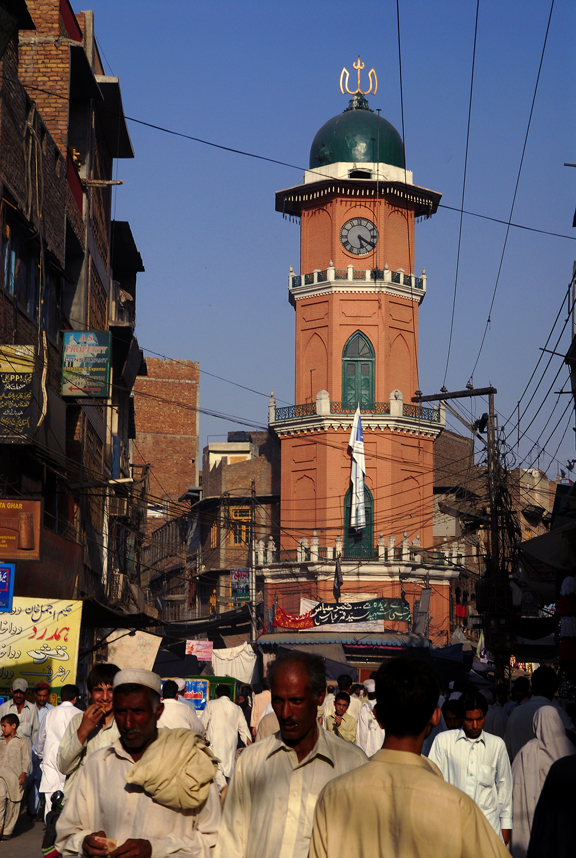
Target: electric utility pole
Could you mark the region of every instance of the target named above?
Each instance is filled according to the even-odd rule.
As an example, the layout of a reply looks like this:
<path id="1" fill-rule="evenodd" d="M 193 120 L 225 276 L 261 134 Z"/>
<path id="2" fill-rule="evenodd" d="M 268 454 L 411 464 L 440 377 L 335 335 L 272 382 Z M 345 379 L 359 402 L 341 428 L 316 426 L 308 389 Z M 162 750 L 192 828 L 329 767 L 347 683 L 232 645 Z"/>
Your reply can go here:
<path id="1" fill-rule="evenodd" d="M 494 656 L 496 682 L 504 681 L 505 664 L 510 645 L 510 614 L 509 610 L 510 592 L 507 567 L 503 561 L 499 501 L 502 476 L 501 472 L 494 400 L 497 389 L 493 387 L 467 389 L 462 391 L 450 392 L 444 389 L 438 394 L 424 396 L 419 392 L 410 401 L 419 403 L 484 396 L 488 396 L 489 410 L 476 424 L 467 427 L 478 437 L 476 430 L 481 427 L 479 431 L 487 430 L 487 439 L 486 443 L 490 517 L 490 547 L 487 567 L 488 591 L 484 600 L 484 629 L 486 640 Z"/>

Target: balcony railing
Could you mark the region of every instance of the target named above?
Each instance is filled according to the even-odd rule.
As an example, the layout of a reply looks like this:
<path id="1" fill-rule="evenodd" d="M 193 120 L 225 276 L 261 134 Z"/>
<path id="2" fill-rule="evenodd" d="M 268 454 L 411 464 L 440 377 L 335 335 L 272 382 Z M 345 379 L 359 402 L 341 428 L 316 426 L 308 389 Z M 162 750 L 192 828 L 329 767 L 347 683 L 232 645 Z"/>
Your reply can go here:
<path id="1" fill-rule="evenodd" d="M 316 402 L 308 403 L 277 408 L 275 410 L 275 421 L 278 422 L 300 418 L 316 414 Z"/>
<path id="2" fill-rule="evenodd" d="M 403 406 L 403 416 L 414 419 L 437 423 L 440 423 L 440 409 L 426 408 L 421 406 L 404 403 Z"/>
<path id="3" fill-rule="evenodd" d="M 373 402 L 360 405 L 360 413 L 390 415 L 390 402 Z M 357 403 L 347 403 L 336 401 L 330 401 L 330 410 L 332 414 L 354 414 L 357 407 Z"/>
<path id="4" fill-rule="evenodd" d="M 401 268 L 394 272 L 387 268 L 381 269 L 356 269 L 351 265 L 344 269 L 338 269 L 331 267 L 324 270 L 317 269 L 313 272 L 297 275 L 291 272 L 289 276 L 289 284 L 291 289 L 332 281 L 370 282 L 376 281 L 401 285 L 424 292 L 426 288 L 426 277 L 424 273 L 419 278 L 412 274 L 406 274 Z"/>
<path id="5" fill-rule="evenodd" d="M 316 402 L 275 408 L 274 413 L 274 422 L 281 422 L 314 416 L 318 414 Z M 439 409 L 429 408 L 411 404 L 402 403 L 402 417 L 420 421 L 441 424 L 441 413 Z M 361 414 L 372 415 L 391 415 L 390 401 L 387 402 L 376 402 L 361 404 L 360 408 Z M 354 415 L 357 407 L 356 403 L 349 403 L 338 401 L 330 401 L 330 414 Z"/>

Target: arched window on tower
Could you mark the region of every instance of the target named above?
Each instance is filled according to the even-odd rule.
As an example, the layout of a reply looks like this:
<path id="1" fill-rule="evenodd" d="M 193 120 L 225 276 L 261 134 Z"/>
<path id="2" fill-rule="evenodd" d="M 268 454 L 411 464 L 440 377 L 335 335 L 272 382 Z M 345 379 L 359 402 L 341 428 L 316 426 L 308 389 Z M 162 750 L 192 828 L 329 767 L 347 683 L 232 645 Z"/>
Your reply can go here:
<path id="1" fill-rule="evenodd" d="M 348 340 L 343 348 L 342 373 L 342 401 L 345 406 L 355 408 L 359 403 L 361 407 L 370 407 L 374 402 L 374 395 L 375 357 L 374 350 L 370 341 L 363 333 L 357 330 Z"/>
<path id="2" fill-rule="evenodd" d="M 344 558 L 365 557 L 370 558 L 374 557 L 374 536 L 373 513 L 373 496 L 369 489 L 365 486 L 364 492 L 366 524 L 360 531 L 350 527 L 351 515 L 351 488 L 347 490 L 344 501 L 344 533 L 343 554 Z"/>

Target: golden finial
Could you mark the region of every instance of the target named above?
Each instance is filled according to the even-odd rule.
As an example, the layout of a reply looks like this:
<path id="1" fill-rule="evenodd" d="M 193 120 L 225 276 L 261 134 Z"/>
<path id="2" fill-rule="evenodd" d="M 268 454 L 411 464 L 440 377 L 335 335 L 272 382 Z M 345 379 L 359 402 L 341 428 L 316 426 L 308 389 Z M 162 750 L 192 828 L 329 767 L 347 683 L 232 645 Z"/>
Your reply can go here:
<path id="1" fill-rule="evenodd" d="M 373 92 L 376 94 L 378 85 L 377 77 L 374 68 L 369 71 L 368 76 L 370 86 L 367 91 L 362 91 L 360 87 L 360 72 L 365 68 L 365 64 L 361 62 L 359 55 L 357 62 L 353 63 L 353 67 L 357 72 L 357 88 L 355 91 L 351 91 L 348 86 L 349 78 L 349 73 L 345 66 L 342 70 L 340 78 L 340 88 L 343 95 L 346 92 L 351 95 L 358 94 L 366 95 L 371 93 L 374 86 Z"/>

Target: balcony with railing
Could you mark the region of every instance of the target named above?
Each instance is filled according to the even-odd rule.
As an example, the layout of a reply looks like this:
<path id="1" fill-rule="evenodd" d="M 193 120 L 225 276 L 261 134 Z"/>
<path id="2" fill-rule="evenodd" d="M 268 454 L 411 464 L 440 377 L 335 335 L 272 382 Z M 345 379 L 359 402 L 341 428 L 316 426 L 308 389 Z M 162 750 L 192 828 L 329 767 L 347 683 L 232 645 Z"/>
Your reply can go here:
<path id="1" fill-rule="evenodd" d="M 269 423 L 285 423 L 289 421 L 308 420 L 315 417 L 328 417 L 334 415 L 340 415 L 352 418 L 357 408 L 357 403 L 337 401 L 330 401 L 327 391 L 320 391 L 317 395 L 316 401 L 302 404 L 280 407 L 275 407 L 275 401 L 271 399 L 269 414 Z M 405 403 L 399 398 L 388 401 L 364 403 L 360 404 L 360 411 L 362 415 L 376 419 L 381 416 L 388 416 L 406 419 L 418 423 L 443 425 L 442 408 L 423 407 L 418 405 Z"/>
<path id="2" fill-rule="evenodd" d="M 288 564 L 314 563 L 333 560 L 340 556 L 344 560 L 358 560 L 388 563 L 407 563 L 430 566 L 449 567 L 461 567 L 465 553 L 465 544 L 456 542 L 446 551 L 423 549 L 417 536 L 411 542 L 405 530 L 402 538 L 397 540 L 394 534 L 386 539 L 383 534 L 379 535 L 377 542 L 370 550 L 355 553 L 355 545 L 346 545 L 341 536 L 337 536 L 333 545 L 321 546 L 316 531 L 311 538 L 301 537 L 293 549 L 279 549 L 271 535 L 267 541 L 263 539 L 254 542 L 254 562 L 256 566 L 268 566 Z"/>
<path id="3" fill-rule="evenodd" d="M 410 292 L 414 290 L 421 298 L 426 291 L 426 275 L 424 269 L 420 277 L 410 274 L 406 274 L 402 268 L 395 271 L 389 270 L 387 265 L 382 269 L 357 269 L 352 265 L 348 265 L 347 268 L 339 269 L 331 266 L 324 270 L 316 269 L 312 272 L 303 274 L 295 274 L 291 267 L 289 275 L 289 289 L 291 294 L 302 288 L 332 282 L 342 285 L 344 281 L 359 286 L 367 283 L 402 287 L 403 291 Z"/>

